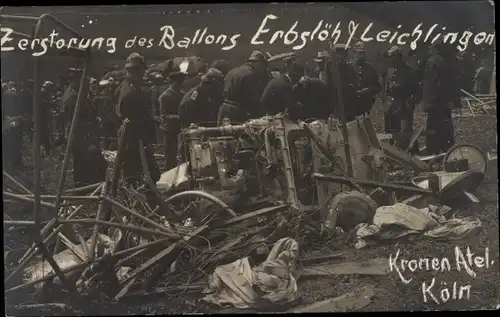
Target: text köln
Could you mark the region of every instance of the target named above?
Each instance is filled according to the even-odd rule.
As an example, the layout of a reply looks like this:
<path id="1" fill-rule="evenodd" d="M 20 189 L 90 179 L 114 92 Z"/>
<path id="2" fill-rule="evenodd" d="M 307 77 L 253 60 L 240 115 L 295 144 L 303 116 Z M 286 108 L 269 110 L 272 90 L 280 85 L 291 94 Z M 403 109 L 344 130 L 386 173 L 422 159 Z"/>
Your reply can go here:
<path id="1" fill-rule="evenodd" d="M 409 284 L 413 281 L 415 277 L 411 275 L 420 271 L 426 271 L 443 272 L 455 270 L 463 273 L 473 278 L 477 276 L 478 269 L 488 269 L 495 263 L 490 258 L 489 248 L 485 247 L 484 252 L 473 253 L 469 247 L 461 248 L 457 246 L 454 250 L 454 256 L 449 258 L 445 257 L 441 258 L 434 257 L 430 258 L 408 259 L 404 259 L 400 257 L 400 250 L 397 251 L 395 255 L 391 254 L 389 257 L 389 268 L 391 272 L 395 272 L 403 284 Z M 424 303 L 433 302 L 437 304 L 445 303 L 451 300 L 466 300 L 470 299 L 471 291 L 471 285 L 454 281 L 450 282 L 440 281 L 434 277 L 431 280 L 423 281 L 421 285 L 421 290 Z"/>

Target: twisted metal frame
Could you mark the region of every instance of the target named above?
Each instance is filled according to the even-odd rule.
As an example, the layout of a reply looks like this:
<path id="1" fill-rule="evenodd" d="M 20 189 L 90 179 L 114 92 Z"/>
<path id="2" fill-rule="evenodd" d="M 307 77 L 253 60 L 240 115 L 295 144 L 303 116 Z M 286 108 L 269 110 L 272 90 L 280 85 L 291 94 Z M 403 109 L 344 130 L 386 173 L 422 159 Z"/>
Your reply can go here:
<path id="1" fill-rule="evenodd" d="M 33 211 L 33 221 L 15 222 L 10 222 L 9 225 L 17 225 L 30 226 L 33 230 L 35 237 L 35 243 L 40 251 L 50 264 L 56 274 L 64 284 L 68 290 L 74 290 L 74 286 L 69 283 L 58 265 L 55 261 L 45 245 L 42 234 L 51 230 L 57 225 L 57 215 L 54 221 L 49 222 L 41 231 L 41 223 L 40 210 L 42 205 L 41 196 L 41 155 L 40 151 L 41 141 L 41 120 L 40 95 L 40 57 L 34 57 L 34 76 L 33 80 L 34 84 L 33 94 L 34 128 L 33 153 L 34 155 L 34 168 L 33 172 L 34 182 L 33 202 L 34 206 Z M 60 209 L 63 189 L 69 162 L 70 149 L 72 145 L 75 132 L 75 128 L 83 101 L 83 93 L 88 82 L 85 78 L 87 77 L 90 58 L 90 50 L 73 47 L 66 49 L 66 50 L 76 54 L 78 58 L 83 58 L 84 62 L 80 86 L 77 96 L 77 100 L 69 134 L 68 141 L 65 151 L 65 155 L 61 172 L 58 184 L 58 188 L 54 203 L 52 207 L 56 210 Z M 32 36 L 23 33 L 13 32 L 14 36 L 26 39 L 38 39 L 44 25 L 50 22 L 60 27 L 75 37 L 80 39 L 85 38 L 81 34 L 53 16 L 49 14 L 43 14 L 39 17 L 27 16 L 6 15 L 2 14 L 0 17 L 0 23 L 22 21 L 23 22 L 37 22 Z M 5 279 L 6 282 L 25 267 L 37 252 L 33 249 L 33 251 L 25 257 L 21 264 L 16 269 L 12 274 Z"/>

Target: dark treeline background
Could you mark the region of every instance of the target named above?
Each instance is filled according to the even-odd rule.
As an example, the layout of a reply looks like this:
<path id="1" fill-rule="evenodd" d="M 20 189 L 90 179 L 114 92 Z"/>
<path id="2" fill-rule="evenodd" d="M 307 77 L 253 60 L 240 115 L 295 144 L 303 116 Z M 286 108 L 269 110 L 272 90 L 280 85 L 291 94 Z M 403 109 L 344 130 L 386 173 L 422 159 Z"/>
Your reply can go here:
<path id="1" fill-rule="evenodd" d="M 286 31 L 298 20 L 297 32 L 312 31 L 319 21 L 323 20 L 334 25 L 341 21 L 343 34 L 339 42 L 345 42 L 348 36 L 347 23 L 352 20 L 360 24 L 357 35 L 370 23 L 375 23 L 371 32 L 372 36 L 382 29 L 395 30 L 398 25 L 402 24 L 402 30 L 411 31 L 417 24 L 422 23 L 424 31 L 434 24 L 447 27 L 449 32 L 461 32 L 468 30 L 474 33 L 483 31 L 489 33 L 494 32 L 493 9 L 491 4 L 485 1 L 432 1 L 398 2 L 306 3 L 212 4 L 142 5 L 132 6 L 47 6 L 25 7 L 3 7 L 2 14 L 39 16 L 44 13 L 53 15 L 85 36 L 92 37 L 118 37 L 116 52 L 111 55 L 103 50 L 94 53 L 93 66 L 93 76 L 101 76 L 103 68 L 113 64 L 123 65 L 126 56 L 134 51 L 141 53 L 151 62 L 162 61 L 172 57 L 198 55 L 209 61 L 220 57 L 226 59 L 234 66 L 245 60 L 254 49 L 275 54 L 291 51 L 291 47 L 284 45 L 282 39 L 273 44 L 268 44 L 273 32 L 280 30 Z M 176 48 L 169 50 L 157 45 L 162 35 L 160 28 L 165 25 L 171 25 L 175 28 L 177 40 L 183 37 L 192 37 L 197 29 L 208 27 L 208 31 L 214 35 L 225 34 L 229 37 L 237 32 L 242 34 L 235 48 L 224 52 L 218 44 L 204 45 L 191 45 L 188 49 Z M 15 73 L 33 72 L 29 56 L 19 57 L 19 51 L 8 54 L 2 52 L 2 76 L 16 69 Z M 47 76 L 51 77 L 63 73 L 65 68 L 76 66 L 73 58 L 46 55 L 44 59 L 43 67 Z M 271 31 L 261 37 L 265 43 L 261 45 L 250 45 L 251 37 L 256 33 L 262 20 L 268 14 L 279 16 L 279 20 L 268 21 Z M 328 48 L 328 43 L 314 40 L 296 54 L 304 61 L 310 61 L 318 52 Z M 383 67 L 379 54 L 392 45 L 387 43 L 378 43 L 374 41 L 367 44 L 368 53 L 377 68 Z M 125 40 L 135 36 L 155 39 L 155 44 L 152 48 L 136 47 L 128 49 L 124 47 Z M 7 22 L 2 24 L 23 33 L 32 34 L 35 22 Z M 476 47 L 470 40 L 469 49 L 474 50 L 479 55 L 492 56 L 492 47 Z M 54 27 L 49 24 L 44 28 L 44 35 L 50 34 Z"/>

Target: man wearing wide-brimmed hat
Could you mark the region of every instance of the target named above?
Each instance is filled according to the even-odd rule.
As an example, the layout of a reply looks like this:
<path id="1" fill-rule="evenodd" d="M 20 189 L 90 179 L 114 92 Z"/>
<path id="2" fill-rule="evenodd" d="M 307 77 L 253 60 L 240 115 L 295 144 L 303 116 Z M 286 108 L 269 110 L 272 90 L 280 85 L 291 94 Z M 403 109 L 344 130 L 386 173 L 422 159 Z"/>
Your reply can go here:
<path id="1" fill-rule="evenodd" d="M 357 74 L 356 93 L 356 111 L 355 115 L 359 116 L 364 114 L 369 115 L 375 101 L 375 95 L 379 93 L 381 89 L 381 87 L 378 74 L 374 67 L 367 60 L 365 44 L 359 40 L 354 46 L 354 57 L 353 66 Z"/>
<path id="2" fill-rule="evenodd" d="M 224 101 L 219 110 L 218 117 L 218 125 L 222 124 L 223 120 L 227 118 L 234 122 L 241 123 L 252 117 L 256 117 L 261 114 L 257 111 L 259 108 L 259 101 L 263 91 L 271 77 L 267 68 L 267 58 L 261 51 L 253 51 L 246 63 L 230 71 L 225 78 L 224 89 Z"/>
<path id="3" fill-rule="evenodd" d="M 132 184 L 141 182 L 143 173 L 139 148 L 139 142 L 141 139 L 145 147 L 147 162 L 151 178 L 154 182 L 158 181 L 160 174 L 158 166 L 154 158 L 152 149 L 151 147 L 156 138 L 155 125 L 155 121 L 149 110 L 150 99 L 146 92 L 142 90 L 143 78 L 147 67 L 145 61 L 144 57 L 137 53 L 131 53 L 125 63 L 126 77 L 117 90 L 117 101 L 116 112 L 122 123 L 126 118 L 130 121 L 127 127 L 124 140 L 123 167 L 123 176 L 127 183 Z"/>
<path id="4" fill-rule="evenodd" d="M 201 82 L 186 93 L 180 104 L 179 113 L 182 126 L 187 127 L 192 123 L 205 123 L 202 125 L 212 125 L 216 119 L 216 112 L 219 105 L 214 102 L 221 99 L 218 96 L 221 92 L 220 88 L 224 79 L 222 72 L 219 70 L 211 67 L 205 74 L 201 76 Z"/>
<path id="5" fill-rule="evenodd" d="M 181 101 L 185 93 L 182 89 L 184 81 L 187 75 L 185 72 L 177 71 L 169 73 L 168 77 L 171 84 L 159 97 L 159 101 L 161 124 L 160 128 L 163 134 L 163 142 L 166 168 L 168 170 L 178 165 L 177 158 L 178 138 L 181 128 L 179 114 L 179 109 Z"/>
<path id="6" fill-rule="evenodd" d="M 294 119 L 300 118 L 302 110 L 300 105 L 294 94 L 294 86 L 298 84 L 300 79 L 304 76 L 304 67 L 295 62 L 291 64 L 286 73 L 272 79 L 266 87 L 261 97 L 260 103 L 264 114 L 273 115 L 278 113 L 282 113 L 287 110 Z"/>
<path id="7" fill-rule="evenodd" d="M 330 54 L 326 51 L 321 51 L 323 52 L 318 52 L 317 56 L 314 60 L 317 64 L 316 70 L 317 78 L 318 78 L 326 82 L 326 69 L 325 69 L 327 62 L 330 58 Z"/>

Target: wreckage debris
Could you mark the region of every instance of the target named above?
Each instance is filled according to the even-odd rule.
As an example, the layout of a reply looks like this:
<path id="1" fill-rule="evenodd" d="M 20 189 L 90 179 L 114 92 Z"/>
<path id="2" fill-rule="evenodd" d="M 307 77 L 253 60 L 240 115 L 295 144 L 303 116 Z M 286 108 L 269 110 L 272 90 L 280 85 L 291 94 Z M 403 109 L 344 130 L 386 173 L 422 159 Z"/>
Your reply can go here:
<path id="1" fill-rule="evenodd" d="M 413 233 L 437 239 L 458 239 L 481 227 L 481 222 L 467 218 L 447 218 L 444 209 L 418 209 L 407 205 L 424 198 L 441 201 L 460 194 L 470 197 L 482 181 L 486 165 L 481 162 L 481 153 L 472 148 L 466 160 L 448 153 L 444 171 L 433 171 L 429 164 L 377 139 L 370 121 L 364 117 L 348 126 L 349 144 L 364 154 L 351 157 L 352 173 L 338 173 L 348 160 L 339 148 L 343 135 L 336 126 L 319 121 L 297 124 L 282 116 L 253 119 L 244 124 L 210 128 L 193 126 L 185 132 L 187 145 L 192 154 L 187 161 L 164 173 L 155 185 L 149 176 L 141 186 L 128 186 L 120 182 L 121 140 L 127 125 L 126 120 L 119 136 L 118 150 L 105 155 L 112 164 L 113 173 L 105 182 L 67 191 L 59 190 L 56 195 L 35 194 L 4 171 L 4 178 L 12 191 L 4 193 L 10 200 L 56 211 L 58 215 L 43 225 L 39 240 L 17 261 L 19 265 L 7 274 L 6 283 L 21 273 L 25 279 L 22 285 L 7 287 L 7 293 L 27 287 L 63 286 L 82 296 L 96 291 L 96 284 L 114 285 L 105 289 L 115 301 L 157 294 L 194 294 L 211 304 L 258 310 L 267 305 L 289 306 L 299 299 L 299 279 L 313 276 L 346 275 L 383 275 L 387 273 L 387 259 L 329 264 L 319 263 L 342 257 L 338 252 L 322 257 L 301 259 L 301 251 L 312 247 L 312 238 L 332 248 L 346 237 L 357 249 Z M 374 292 L 367 287 L 359 293 L 343 295 L 296 311 L 353 310 L 367 306 Z M 404 167 L 414 182 L 403 185 L 388 181 L 385 162 L 391 159 Z M 33 222 L 6 220 L 4 226 L 42 226 L 38 215 Z M 34 257 L 55 244 L 64 247 L 49 258 Z M 139 144 L 144 175 L 149 175 L 143 144 Z M 87 230 L 72 230 L 77 234 L 70 236 L 62 229 L 85 225 Z M 311 159 L 305 154 L 308 150 L 314 154 Z M 395 234 L 389 228 L 399 228 Z M 292 142 L 294 135 L 301 135 Z"/>

